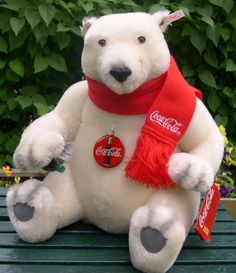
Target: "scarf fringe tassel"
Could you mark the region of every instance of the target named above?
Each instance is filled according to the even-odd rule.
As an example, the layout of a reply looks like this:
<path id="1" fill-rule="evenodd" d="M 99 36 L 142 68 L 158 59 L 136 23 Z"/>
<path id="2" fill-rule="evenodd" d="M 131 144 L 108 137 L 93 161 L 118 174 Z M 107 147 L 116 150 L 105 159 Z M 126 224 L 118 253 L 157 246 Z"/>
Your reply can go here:
<path id="1" fill-rule="evenodd" d="M 174 186 L 174 183 L 169 176 L 167 172 L 167 164 L 172 153 L 173 154 L 174 146 L 160 141 L 152 136 L 146 133 L 142 132 L 138 140 L 136 148 L 134 153 L 131 159 L 128 163 L 125 170 L 126 172 L 126 176 L 145 185 L 149 187 L 158 188 L 170 188 Z"/>

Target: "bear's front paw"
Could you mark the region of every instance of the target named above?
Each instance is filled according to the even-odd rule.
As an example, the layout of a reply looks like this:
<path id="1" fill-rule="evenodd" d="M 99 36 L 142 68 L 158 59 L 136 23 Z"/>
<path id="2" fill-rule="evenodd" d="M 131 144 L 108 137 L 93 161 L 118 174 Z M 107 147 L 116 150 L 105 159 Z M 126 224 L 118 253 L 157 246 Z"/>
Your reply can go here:
<path id="1" fill-rule="evenodd" d="M 205 160 L 198 157 L 198 156 L 186 153 L 177 153 L 172 155 L 169 161 L 168 166 L 168 171 L 169 175 L 172 179 L 174 181 L 182 187 L 189 190 L 194 190 L 200 192 L 205 192 L 209 190 L 214 181 L 214 175 L 213 170 L 209 163 Z"/>
<path id="2" fill-rule="evenodd" d="M 50 163 L 52 159 L 56 157 L 63 151 L 65 144 L 64 138 L 60 134 L 53 132 L 46 132 L 39 135 L 30 137 L 30 135 L 24 136 L 21 141 L 16 150 L 13 157 L 14 165 L 18 168 L 24 169 L 37 170 L 44 167 Z"/>

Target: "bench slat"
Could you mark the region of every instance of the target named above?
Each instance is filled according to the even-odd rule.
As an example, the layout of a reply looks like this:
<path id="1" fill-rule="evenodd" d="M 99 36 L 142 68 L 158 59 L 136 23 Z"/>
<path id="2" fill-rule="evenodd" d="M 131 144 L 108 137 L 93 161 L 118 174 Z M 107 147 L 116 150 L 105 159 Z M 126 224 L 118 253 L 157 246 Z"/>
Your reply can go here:
<path id="1" fill-rule="evenodd" d="M 231 216 L 227 213 L 224 211 L 219 211 L 217 212 L 216 221 L 233 221 Z M 7 218 L 8 216 L 7 209 L 4 207 L 0 207 L 0 214 L 3 218 Z M 1 217 L 0 219 L 1 221 Z"/>
<path id="2" fill-rule="evenodd" d="M 99 249 L 84 248 L 72 249 L 53 249 L 39 248 L 28 248 L 4 248 L 0 249 L 0 262 L 7 262 L 11 263 L 15 262 L 20 263 L 39 263 L 61 264 L 65 263 L 70 264 L 96 263 L 105 264 L 109 263 L 126 264 L 126 265 L 130 264 L 129 257 L 128 248 L 121 248 L 115 249 L 111 248 L 107 249 L 103 248 Z"/>
<path id="3" fill-rule="evenodd" d="M 33 265 L 15 264 L 8 265 L 0 264 L 0 272 L 7 273 L 7 272 L 22 273 L 50 273 L 54 272 L 67 273 L 122 273 L 135 273 L 140 272 L 131 267 L 123 265 L 99 265 L 99 264 L 94 267 L 94 265 L 80 265 L 79 267 L 76 265 L 43 265 L 37 266 Z M 219 272 L 232 273 L 236 273 L 236 265 L 230 265 L 198 265 L 196 268 L 191 265 L 176 265 L 169 270 L 168 273 L 197 273 L 201 272 L 206 273 L 214 273 Z"/>
<path id="4" fill-rule="evenodd" d="M 11 272 L 12 273 L 43 273 L 52 273 L 56 272 L 61 273 L 136 273 L 140 271 L 135 270 L 133 267 L 125 265 L 119 265 L 115 264 L 115 265 L 110 264 L 106 265 L 98 265 L 100 264 L 92 265 L 69 265 L 71 264 L 65 265 L 42 265 L 38 266 L 27 264 L 29 265 L 19 264 L 13 264 L 9 265 L 0 265 L 0 272 L 3 273 Z M 184 271 L 181 273 L 185 273 Z M 177 272 L 173 272 L 171 273 L 175 273 Z"/>
<path id="5" fill-rule="evenodd" d="M 88 234 L 92 234 L 96 233 L 97 234 L 101 234 L 106 233 L 94 226 L 85 224 L 81 222 L 76 222 L 78 223 L 73 224 L 58 231 L 56 232 L 59 234 L 80 234 L 84 233 Z M 221 235 L 221 234 L 226 235 L 235 235 L 236 233 L 236 222 L 232 221 L 230 222 L 216 222 L 213 227 L 213 230 L 212 234 Z M 12 225 L 9 221 L 9 219 L 6 221 L 0 221 L 0 233 L 15 233 L 15 231 Z M 195 233 L 193 229 L 193 227 L 191 231 L 190 230 L 190 235 L 194 235 Z"/>
<path id="6" fill-rule="evenodd" d="M 73 234 L 57 234 L 49 240 L 45 242 L 34 244 L 28 244 L 19 239 L 15 233 L 0 233 L 0 247 L 7 248 L 15 247 L 16 248 L 45 248 L 64 248 L 62 249 L 71 248 L 84 248 L 88 247 L 93 248 L 128 248 L 128 239 L 126 235 L 115 235 L 106 233 L 104 234 L 80 234 L 78 237 Z M 212 235 L 211 242 L 207 243 L 201 241 L 197 235 L 189 235 L 184 245 L 185 248 L 217 248 L 221 247 L 226 248 L 236 248 L 236 234 L 228 236 L 224 235 Z"/>
<path id="7" fill-rule="evenodd" d="M 106 264 L 113 263 L 130 265 L 129 252 L 127 248 L 107 248 L 93 249 L 89 248 L 67 249 L 53 249 L 29 248 L 2 248 L 0 251 L 0 263 L 7 263 L 5 262 L 14 263 L 14 262 L 21 263 L 64 264 L 62 263 L 73 264 L 95 263 Z M 236 262 L 236 249 L 224 249 L 223 252 L 221 248 L 215 249 L 194 249 L 189 249 L 183 248 L 176 262 L 178 264 L 191 264 L 189 263 L 197 264 L 230 264 Z"/>

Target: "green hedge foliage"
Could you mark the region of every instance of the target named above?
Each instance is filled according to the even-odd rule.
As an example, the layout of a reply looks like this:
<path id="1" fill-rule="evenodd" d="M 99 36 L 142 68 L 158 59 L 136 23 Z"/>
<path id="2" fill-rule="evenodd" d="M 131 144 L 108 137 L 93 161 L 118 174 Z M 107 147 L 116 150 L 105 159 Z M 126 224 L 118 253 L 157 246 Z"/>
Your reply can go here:
<path id="1" fill-rule="evenodd" d="M 229 134 L 235 137 L 236 112 L 236 88 L 235 84 L 236 62 L 236 7 L 233 0 L 193 0 L 173 1 L 165 0 L 157 1 L 147 0 L 143 1 L 135 0 L 72 0 L 68 1 L 60 0 L 0 0 L 0 137 L 0 162 L 12 163 L 12 155 L 23 129 L 37 117 L 44 114 L 52 109 L 68 86 L 82 78 L 80 59 L 81 52 L 83 45 L 80 29 L 82 18 L 86 16 L 97 16 L 116 12 L 145 11 L 153 13 L 164 7 L 172 11 L 182 8 L 187 15 L 168 29 L 166 35 L 172 54 L 176 57 L 185 77 L 203 91 L 206 104 L 217 122 L 226 126 Z"/>

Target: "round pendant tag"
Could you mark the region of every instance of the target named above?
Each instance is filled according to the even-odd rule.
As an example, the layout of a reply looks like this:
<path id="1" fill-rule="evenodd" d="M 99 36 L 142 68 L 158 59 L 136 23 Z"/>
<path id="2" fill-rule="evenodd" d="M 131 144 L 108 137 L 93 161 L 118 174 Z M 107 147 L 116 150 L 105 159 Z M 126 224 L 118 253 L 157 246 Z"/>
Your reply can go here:
<path id="1" fill-rule="evenodd" d="M 123 144 L 119 138 L 113 135 L 106 135 L 102 137 L 95 143 L 93 151 L 94 158 L 97 163 L 101 166 L 105 168 L 111 168 L 116 166 L 120 164 L 124 157 L 125 153 L 125 148 Z"/>

